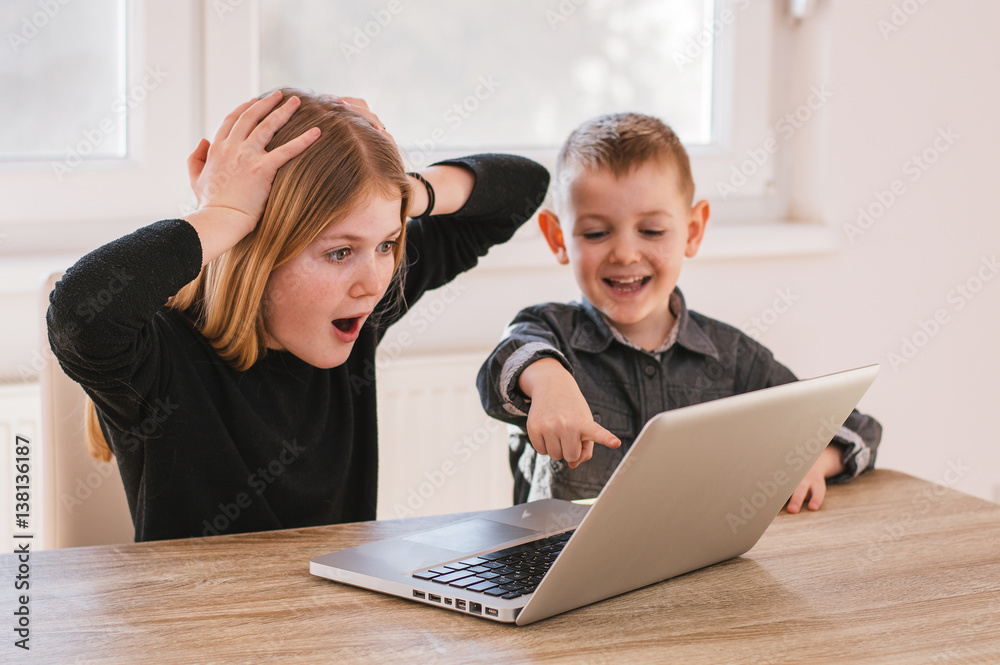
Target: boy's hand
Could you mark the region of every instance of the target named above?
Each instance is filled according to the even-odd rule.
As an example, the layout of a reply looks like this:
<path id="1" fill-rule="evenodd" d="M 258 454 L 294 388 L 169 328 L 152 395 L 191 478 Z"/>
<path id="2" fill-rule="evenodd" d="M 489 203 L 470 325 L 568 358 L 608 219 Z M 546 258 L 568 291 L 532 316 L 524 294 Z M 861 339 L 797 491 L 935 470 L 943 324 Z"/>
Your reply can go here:
<path id="1" fill-rule="evenodd" d="M 595 422 L 591 411 L 572 375 L 554 358 L 544 358 L 533 363 L 522 372 L 519 382 L 521 389 L 531 400 L 527 422 L 527 432 L 532 445 L 539 454 L 547 455 L 554 460 L 566 460 L 571 469 L 592 458 L 594 442 L 611 448 L 618 448 L 622 442 L 616 436 Z"/>
<path id="2" fill-rule="evenodd" d="M 839 474 L 843 470 L 840 447 L 834 445 L 828 445 L 819 458 L 789 498 L 786 508 L 788 513 L 794 514 L 799 512 L 808 497 L 808 509 L 814 511 L 820 508 L 825 498 L 826 488 L 826 478 Z"/>

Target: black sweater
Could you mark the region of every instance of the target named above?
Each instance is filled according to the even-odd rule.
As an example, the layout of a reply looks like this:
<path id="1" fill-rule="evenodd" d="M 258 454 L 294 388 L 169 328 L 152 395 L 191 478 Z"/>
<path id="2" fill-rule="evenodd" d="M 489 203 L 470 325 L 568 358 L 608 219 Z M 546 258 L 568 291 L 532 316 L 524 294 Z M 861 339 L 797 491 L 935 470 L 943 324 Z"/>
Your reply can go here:
<path id="1" fill-rule="evenodd" d="M 333 369 L 318 369 L 287 352 L 269 351 L 247 371 L 239 372 L 224 362 L 182 313 L 165 307 L 166 300 L 199 274 L 202 247 L 195 229 L 180 219 L 150 225 L 88 254 L 69 270 L 51 294 L 48 322 L 50 344 L 64 371 L 81 385 L 96 404 L 102 427 L 118 462 L 139 541 L 268 530 L 375 519 L 378 461 L 374 355 L 385 329 L 405 313 L 405 307 L 375 313 L 364 326 L 347 362 Z M 468 167 L 477 175 L 473 192 L 460 212 L 409 221 L 406 243 L 405 304 L 411 307 L 424 292 L 441 286 L 476 264 L 492 245 L 507 241 L 541 203 L 549 181 L 547 171 L 531 160 L 505 155 L 477 155 L 450 162 Z"/>

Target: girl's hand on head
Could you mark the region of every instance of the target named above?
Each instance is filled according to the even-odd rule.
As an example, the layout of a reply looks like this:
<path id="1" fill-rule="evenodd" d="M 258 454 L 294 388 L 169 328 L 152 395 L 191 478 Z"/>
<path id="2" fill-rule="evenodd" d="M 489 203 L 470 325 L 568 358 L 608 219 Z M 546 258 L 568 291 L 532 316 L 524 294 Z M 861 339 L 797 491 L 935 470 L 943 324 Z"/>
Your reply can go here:
<path id="1" fill-rule="evenodd" d="M 340 104 L 364 117 L 375 129 L 384 135 L 395 145 L 395 140 L 378 117 L 369 109 L 368 105 L 363 99 L 330 95 L 323 95 L 322 97 L 333 101 Z"/>
<path id="2" fill-rule="evenodd" d="M 281 93 L 277 91 L 262 99 L 248 101 L 238 107 L 225 118 L 211 143 L 203 139 L 188 159 L 189 178 L 201 210 L 214 208 L 239 214 L 245 221 L 247 233 L 255 227 L 263 212 L 275 174 L 281 166 L 304 150 L 319 137 L 320 129 L 313 128 L 268 153 L 264 148 L 300 105 L 298 97 L 292 97 L 284 104 L 275 109 L 282 99 Z"/>

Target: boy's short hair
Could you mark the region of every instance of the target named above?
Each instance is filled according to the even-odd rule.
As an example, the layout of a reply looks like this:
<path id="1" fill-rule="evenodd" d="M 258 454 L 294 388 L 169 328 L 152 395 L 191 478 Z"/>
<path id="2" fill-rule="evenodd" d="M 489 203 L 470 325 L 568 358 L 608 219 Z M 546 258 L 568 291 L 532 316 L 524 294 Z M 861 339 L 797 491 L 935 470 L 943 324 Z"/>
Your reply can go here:
<path id="1" fill-rule="evenodd" d="M 694 185 L 688 154 L 674 131 L 659 119 L 642 114 L 629 112 L 602 115 L 586 121 L 570 134 L 559 153 L 556 164 L 556 197 L 565 200 L 564 195 L 567 187 L 575 176 L 574 167 L 592 171 L 607 168 L 618 178 L 624 175 L 634 168 L 651 160 L 668 161 L 677 167 L 680 188 L 689 201 L 693 201 Z"/>

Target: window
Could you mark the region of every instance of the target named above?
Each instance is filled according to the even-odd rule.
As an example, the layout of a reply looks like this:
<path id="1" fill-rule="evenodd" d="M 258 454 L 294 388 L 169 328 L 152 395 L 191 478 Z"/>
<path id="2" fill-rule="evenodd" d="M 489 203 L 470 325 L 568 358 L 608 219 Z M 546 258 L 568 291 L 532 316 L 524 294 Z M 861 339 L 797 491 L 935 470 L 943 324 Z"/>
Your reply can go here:
<path id="1" fill-rule="evenodd" d="M 459 0 L 414 3 L 382 0 L 324 4 L 311 8 L 309 21 L 301 21 L 299 0 L 261 0 L 261 87 L 265 89 L 289 84 L 366 98 L 394 132 L 398 142 L 412 153 L 479 150 L 554 150 L 582 120 L 607 112 L 640 109 L 665 117 L 688 145 L 712 144 L 712 48 L 698 47 L 692 57 L 684 55 L 685 47 L 714 16 L 714 0 L 683 0 L 665 3 L 660 0 L 538 2 L 534 0 L 476 3 Z"/>
<path id="2" fill-rule="evenodd" d="M 5 120 L 0 126 L 0 161 L 63 161 L 76 164 L 83 160 L 126 157 L 126 131 L 128 107 L 125 103 L 126 13 L 124 0 L 93 0 L 88 3 L 65 4 L 57 2 L 39 3 L 35 0 L 8 0 L 6 11 L 20 19 L 6 34 L 8 52 L 0 62 L 0 76 L 5 91 L 18 91 L 0 98 L 0 114 Z M 17 112 L 30 107 L 31 113 Z"/>
<path id="3" fill-rule="evenodd" d="M 4 55 L 0 72 L 4 82 L 0 144 L 0 230 L 4 235 L 0 252 L 20 254 L 78 253 L 154 220 L 179 215 L 190 198 L 185 161 L 201 133 L 198 105 L 200 53 L 200 1 L 176 0 L 167 4 L 145 0 L 89 0 L 85 2 L 18 0 L 5 3 Z"/>
<path id="4" fill-rule="evenodd" d="M 742 156 L 762 145 L 767 135 L 773 3 L 760 0 L 620 0 L 512 0 L 490 3 L 471 3 L 454 0 L 415 3 L 402 0 L 367 0 L 349 3 L 311 3 L 305 8 L 299 0 L 260 0 L 260 89 L 293 85 L 365 98 L 391 130 L 414 168 L 469 150 L 516 151 L 552 167 L 557 149 L 572 128 L 585 119 L 606 112 L 635 110 L 658 116 L 672 126 L 689 149 L 699 196 L 709 198 L 730 222 L 780 216 L 773 200 L 775 170 L 771 159 L 754 166 L 751 176 L 738 175 L 732 192 L 725 188 Z"/>

